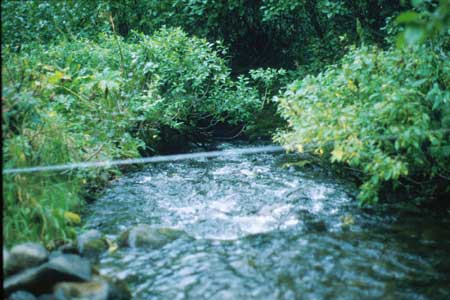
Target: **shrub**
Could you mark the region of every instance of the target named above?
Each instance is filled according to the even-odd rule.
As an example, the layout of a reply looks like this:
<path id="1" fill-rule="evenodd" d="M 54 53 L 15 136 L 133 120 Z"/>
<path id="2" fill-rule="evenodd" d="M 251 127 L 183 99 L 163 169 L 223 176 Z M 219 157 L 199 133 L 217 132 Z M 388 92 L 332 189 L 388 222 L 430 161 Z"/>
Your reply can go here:
<path id="1" fill-rule="evenodd" d="M 107 11 L 108 5 L 106 1 L 74 0 L 63 1 L 55 0 L 25 1 L 18 1 L 6 0 L 1 2 L 2 16 L 2 45 L 10 45 L 16 48 L 20 48 L 22 44 L 27 44 L 31 42 L 37 42 L 44 44 L 56 39 L 64 39 L 69 40 L 84 37 L 94 37 L 100 32 L 108 32 L 110 27 Z"/>
<path id="2" fill-rule="evenodd" d="M 448 192 L 450 173 L 448 167 L 450 163 L 450 90 L 450 61 L 448 55 L 436 48 L 421 46 L 411 49 L 382 51 L 374 47 L 363 47 L 351 50 L 342 60 L 340 65 L 331 66 L 317 76 L 309 76 L 290 85 L 282 96 L 278 98 L 281 114 L 288 121 L 289 130 L 278 134 L 277 140 L 292 148 L 300 150 L 310 145 L 315 152 L 336 163 L 345 163 L 362 172 L 362 183 L 359 198 L 363 204 L 377 202 L 379 190 L 387 183 L 416 185 L 416 189 L 436 197 L 441 192 Z"/>
<path id="3" fill-rule="evenodd" d="M 4 89 L 2 97 L 3 113 L 2 119 L 4 142 L 4 168 L 10 168 L 84 161 L 138 157 L 145 148 L 154 154 L 156 145 L 161 136 L 161 129 L 168 127 L 183 135 L 198 136 L 202 130 L 198 125 L 206 119 L 227 122 L 232 124 L 254 122 L 254 115 L 262 106 L 258 93 L 243 79 L 235 81 L 230 78 L 230 71 L 223 59 L 219 57 L 213 45 L 202 39 L 187 36 L 181 29 L 162 29 L 153 36 L 135 35 L 132 42 L 125 42 L 117 36 L 99 35 L 96 42 L 82 39 L 70 41 L 62 40 L 53 45 L 23 44 L 21 51 L 17 53 L 7 45 L 3 47 L 2 83 Z M 73 212 L 78 212 L 83 203 L 82 197 L 88 189 L 99 187 L 119 171 L 113 168 L 108 170 L 92 169 L 54 173 L 5 175 L 4 241 L 9 244 L 25 240 L 40 240 L 49 243 L 56 239 L 71 239 L 74 235 L 73 224 L 79 217 Z"/>

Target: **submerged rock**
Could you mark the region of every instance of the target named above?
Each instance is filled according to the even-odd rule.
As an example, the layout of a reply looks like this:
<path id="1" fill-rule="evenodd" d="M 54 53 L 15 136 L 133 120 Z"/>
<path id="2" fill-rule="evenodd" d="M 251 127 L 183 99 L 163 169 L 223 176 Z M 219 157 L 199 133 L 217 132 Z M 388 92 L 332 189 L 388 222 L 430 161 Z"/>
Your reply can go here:
<path id="1" fill-rule="evenodd" d="M 46 261 L 48 257 L 49 253 L 41 244 L 34 243 L 28 242 L 30 243 L 25 243 L 14 246 L 11 250 L 5 261 L 5 256 L 4 259 L 4 274 L 9 275 L 14 274 L 28 268 L 34 267 Z"/>
<path id="2" fill-rule="evenodd" d="M 117 242 L 119 246 L 124 247 L 140 247 L 159 248 L 185 235 L 184 231 L 175 229 L 167 228 L 156 228 L 149 225 L 142 224 L 134 227 L 125 231 L 118 237 Z"/>
<path id="3" fill-rule="evenodd" d="M 306 229 L 310 232 L 322 233 L 327 231 L 327 224 L 322 220 L 314 220 L 312 221 L 306 222 L 305 225 Z"/>
<path id="4" fill-rule="evenodd" d="M 66 281 L 88 281 L 92 278 L 91 267 L 89 261 L 76 255 L 70 254 L 63 254 L 52 259 L 48 262 L 38 267 L 31 268 L 9 277 L 5 279 L 3 285 L 4 293 L 9 294 L 21 290 L 25 290 L 37 294 L 41 294 L 51 292 L 55 283 Z"/>
<path id="5" fill-rule="evenodd" d="M 122 280 L 103 277 L 103 278 L 108 284 L 109 289 L 108 294 L 108 300 L 128 300 L 132 298 L 132 295 L 125 281 Z"/>
<path id="6" fill-rule="evenodd" d="M 55 300 L 54 296 L 52 295 L 54 294 L 44 294 L 40 295 L 37 299 L 38 300 Z"/>
<path id="7" fill-rule="evenodd" d="M 9 296 L 8 300 L 36 300 L 36 297 L 32 294 L 26 291 L 21 291 L 23 290 L 15 292 Z"/>
<path id="8" fill-rule="evenodd" d="M 69 282 L 60 283 L 55 286 L 54 293 L 55 300 L 127 300 L 131 299 L 131 295 L 125 283 L 120 281 L 115 281 L 111 279 L 100 277 L 96 277 L 93 281 L 81 283 Z"/>
<path id="9" fill-rule="evenodd" d="M 108 249 L 108 244 L 106 238 L 97 230 L 89 230 L 79 236 L 77 240 L 79 253 L 89 258 L 93 258 L 97 257 Z"/>
<path id="10" fill-rule="evenodd" d="M 69 282 L 65 282 L 57 284 L 54 289 L 54 296 L 55 300 L 108 300 L 108 293 L 109 289 L 107 283 L 103 281 L 92 281 L 90 282 L 79 283 Z"/>

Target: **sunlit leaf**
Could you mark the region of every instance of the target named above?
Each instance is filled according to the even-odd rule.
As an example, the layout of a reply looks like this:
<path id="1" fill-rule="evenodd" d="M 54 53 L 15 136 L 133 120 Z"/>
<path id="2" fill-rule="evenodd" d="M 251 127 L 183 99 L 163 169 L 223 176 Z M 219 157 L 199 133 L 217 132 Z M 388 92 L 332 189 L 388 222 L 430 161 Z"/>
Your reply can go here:
<path id="1" fill-rule="evenodd" d="M 65 211 L 67 212 L 64 212 L 64 218 L 69 222 L 75 224 L 80 224 L 81 222 L 81 217 L 77 214 L 69 211 Z"/>

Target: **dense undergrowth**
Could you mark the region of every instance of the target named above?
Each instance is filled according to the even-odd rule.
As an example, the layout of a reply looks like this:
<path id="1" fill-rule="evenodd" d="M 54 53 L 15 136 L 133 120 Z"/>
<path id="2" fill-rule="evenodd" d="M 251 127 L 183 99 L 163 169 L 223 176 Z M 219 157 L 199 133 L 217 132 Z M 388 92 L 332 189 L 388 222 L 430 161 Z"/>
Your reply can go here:
<path id="1" fill-rule="evenodd" d="M 290 129 L 278 136 L 278 140 L 295 150 L 302 151 L 306 147 L 328 160 L 337 163 L 342 163 L 359 170 L 362 182 L 359 198 L 363 203 L 377 203 L 380 189 L 387 183 L 410 188 L 421 193 L 415 200 L 431 200 L 449 193 L 448 186 L 450 178 L 450 90 L 450 61 L 448 55 L 425 46 L 413 49 L 384 51 L 374 47 L 363 47 L 351 50 L 337 66 L 331 66 L 317 76 L 309 76 L 290 85 L 284 95 L 278 98 L 283 116 L 288 120 Z"/>
<path id="2" fill-rule="evenodd" d="M 368 1 L 331 0 L 309 1 L 210 1 L 171 0 L 67 1 L 43 0 L 39 1 L 2 1 L 2 106 L 3 168 L 13 168 L 75 162 L 131 158 L 169 151 L 179 151 L 191 143 L 207 143 L 218 128 L 232 128 L 230 132 L 252 137 L 271 137 L 278 128 L 276 140 L 297 151 L 307 150 L 338 166 L 347 166 L 357 173 L 361 184 L 360 203 L 375 203 L 383 190 L 402 189 L 417 203 L 435 199 L 448 199 L 450 176 L 450 93 L 449 38 L 450 10 L 448 1 L 412 1 L 412 5 L 401 1 L 374 0 Z M 26 240 L 41 240 L 49 246 L 75 237 L 75 226 L 82 223 L 79 214 L 86 198 L 96 198 L 93 192 L 122 171 L 116 168 L 21 174 L 3 174 L 3 240 L 9 245 Z M 400 15 L 404 9 L 414 9 Z"/>
<path id="3" fill-rule="evenodd" d="M 448 209 L 450 204 L 450 90 L 450 4 L 447 0 L 436 3 L 425 1 L 412 1 L 417 10 L 404 12 L 396 17 L 395 22 L 389 18 L 385 28 L 390 34 L 385 38 L 391 46 L 385 49 L 363 43 L 360 47 L 352 47 L 339 63 L 327 67 L 316 76 L 309 75 L 290 84 L 282 95 L 277 98 L 282 115 L 287 120 L 289 129 L 279 133 L 276 139 L 292 149 L 302 152 L 306 147 L 327 161 L 343 166 L 348 166 L 357 173 L 361 185 L 358 197 L 362 204 L 378 202 L 382 191 L 400 190 L 415 204 L 432 204 Z"/>
<path id="4" fill-rule="evenodd" d="M 263 95 L 265 83 L 257 77 L 271 70 L 261 70 L 248 77 L 242 76 L 235 80 L 230 78 L 230 70 L 223 59 L 218 56 L 214 45 L 196 37 L 189 37 L 179 29 L 163 29 L 150 37 L 138 33 L 128 43 L 115 36 L 105 35 L 95 42 L 84 39 L 64 41 L 51 45 L 27 44 L 18 55 L 8 47 L 3 47 L 3 96 L 4 168 L 57 164 L 69 162 L 119 159 L 137 157 L 142 153 L 149 154 L 157 153 L 159 143 L 165 143 L 163 132 L 168 129 L 186 141 L 194 142 L 209 136 L 213 123 L 221 122 L 236 125 L 245 124 L 251 128 L 256 121 L 255 117 L 266 106 Z M 116 170 L 90 169 L 53 174 L 44 173 L 5 175 L 4 237 L 7 242 L 39 238 L 47 241 L 72 237 L 74 232 L 67 223 L 79 223 L 78 216 L 72 212 L 77 211 L 82 203 L 81 194 L 89 187 L 101 186 Z M 250 86 L 250 82 L 255 82 L 255 87 Z"/>

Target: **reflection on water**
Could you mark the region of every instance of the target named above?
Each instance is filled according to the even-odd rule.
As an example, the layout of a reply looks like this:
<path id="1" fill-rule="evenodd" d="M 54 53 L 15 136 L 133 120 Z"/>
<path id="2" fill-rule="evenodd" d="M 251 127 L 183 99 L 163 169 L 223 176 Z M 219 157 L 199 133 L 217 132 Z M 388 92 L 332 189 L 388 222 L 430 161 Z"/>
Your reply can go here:
<path id="1" fill-rule="evenodd" d="M 159 249 L 122 249 L 113 254 L 105 254 L 100 263 L 102 273 L 112 274 L 128 281 L 136 299 L 412 299 L 450 299 L 450 223 L 447 217 L 437 217 L 428 212 L 405 211 L 386 205 L 362 209 L 349 194 L 355 192 L 351 185 L 315 172 L 303 172 L 281 167 L 290 157 L 285 154 L 259 154 L 244 156 L 234 156 L 150 165 L 143 171 L 131 174 L 113 182 L 103 196 L 90 207 L 87 226 L 100 229 L 112 238 L 131 225 L 144 224 L 181 229 L 193 238 L 180 238 Z"/>

